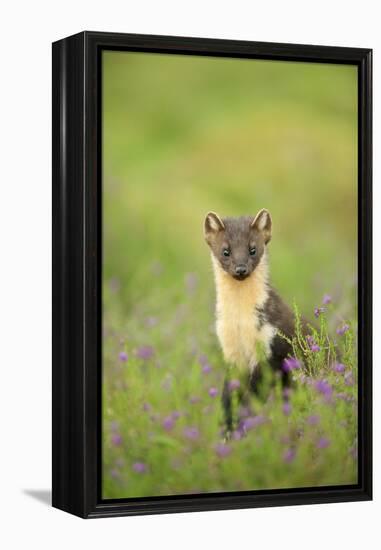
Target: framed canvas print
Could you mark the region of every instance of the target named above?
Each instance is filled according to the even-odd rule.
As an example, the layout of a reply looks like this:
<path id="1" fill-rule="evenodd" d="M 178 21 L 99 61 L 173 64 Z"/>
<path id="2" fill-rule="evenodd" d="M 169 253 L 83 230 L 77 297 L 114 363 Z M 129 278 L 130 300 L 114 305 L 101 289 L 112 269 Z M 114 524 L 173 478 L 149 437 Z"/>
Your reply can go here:
<path id="1" fill-rule="evenodd" d="M 86 32 L 53 43 L 53 506 L 83 517 L 93 517 L 361 500 L 372 498 L 371 372 L 371 50 L 366 49 Z"/>

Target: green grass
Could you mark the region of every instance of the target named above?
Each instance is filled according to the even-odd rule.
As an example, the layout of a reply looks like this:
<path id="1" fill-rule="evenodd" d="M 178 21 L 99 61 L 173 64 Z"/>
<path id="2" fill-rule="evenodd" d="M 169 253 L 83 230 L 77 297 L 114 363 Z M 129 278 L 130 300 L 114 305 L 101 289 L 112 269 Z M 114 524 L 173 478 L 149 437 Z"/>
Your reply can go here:
<path id="1" fill-rule="evenodd" d="M 108 52 L 104 54 L 104 205 L 103 222 L 104 275 L 103 296 L 104 318 L 103 370 L 103 492 L 104 498 L 356 483 L 356 448 L 356 373 L 357 197 L 357 104 L 356 67 L 349 66 L 220 59 Z M 202 235 L 203 217 L 209 209 L 224 215 L 254 214 L 264 206 L 273 216 L 273 237 L 270 247 L 271 278 L 284 298 L 311 319 L 325 292 L 333 295 L 333 306 L 322 318 L 328 324 L 316 337 L 322 348 L 337 340 L 346 367 L 344 375 L 334 372 L 323 351 L 307 356 L 299 348 L 294 351 L 304 366 L 296 372 L 290 414 L 285 416 L 277 387 L 266 402 L 253 402 L 253 414 L 266 420 L 247 432 L 246 437 L 229 443 L 230 455 L 219 457 L 221 410 L 218 396 L 210 397 L 208 391 L 213 386 L 220 391 L 226 370 L 214 331 L 214 289 L 209 254 Z M 325 379 L 332 389 L 330 400 L 316 389 L 314 382 Z M 145 360 L 137 357 L 141 346 L 152 346 L 153 357 Z M 338 337 L 334 330 L 347 320 L 352 330 Z M 186 435 L 188 427 L 198 428 L 198 437 L 191 441 Z M 176 411 L 180 414 L 169 431 L 167 418 Z M 145 463 L 145 473 L 134 472 L 134 463 Z M 211 365 L 210 373 L 203 373 L 200 359 Z M 309 425 L 307 418 L 318 414 L 319 424 Z M 128 353 L 127 362 L 119 359 L 120 352 Z M 319 449 L 323 438 L 330 443 Z"/>

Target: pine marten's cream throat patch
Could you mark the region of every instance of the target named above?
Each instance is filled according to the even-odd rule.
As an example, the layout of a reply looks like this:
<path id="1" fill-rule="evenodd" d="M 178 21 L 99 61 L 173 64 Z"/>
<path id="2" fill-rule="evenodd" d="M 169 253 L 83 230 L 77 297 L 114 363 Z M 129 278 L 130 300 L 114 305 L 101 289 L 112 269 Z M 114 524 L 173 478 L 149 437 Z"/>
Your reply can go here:
<path id="1" fill-rule="evenodd" d="M 245 280 L 237 280 L 224 270 L 212 253 L 212 258 L 216 287 L 216 331 L 223 351 L 224 357 L 227 362 L 236 366 L 240 369 L 253 371 L 257 363 L 257 344 L 262 344 L 266 354 L 270 354 L 270 346 L 276 331 L 274 327 L 268 323 L 263 323 L 260 317 L 260 312 L 268 298 L 268 269 L 267 254 L 265 250 L 255 270 Z"/>

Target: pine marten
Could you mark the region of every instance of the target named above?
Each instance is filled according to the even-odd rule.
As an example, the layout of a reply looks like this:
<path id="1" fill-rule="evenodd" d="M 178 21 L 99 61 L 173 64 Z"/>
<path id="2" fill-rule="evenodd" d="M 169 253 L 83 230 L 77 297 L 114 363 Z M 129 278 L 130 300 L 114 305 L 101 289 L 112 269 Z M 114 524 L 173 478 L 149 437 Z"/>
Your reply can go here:
<path id="1" fill-rule="evenodd" d="M 295 326 L 294 316 L 291 310 L 282 300 L 269 283 L 269 272 L 267 246 L 271 239 L 272 221 L 270 214 L 266 209 L 261 209 L 255 217 L 247 216 L 232 218 L 222 218 L 214 212 L 209 212 L 206 216 L 204 224 L 204 233 L 205 239 L 210 248 L 216 287 L 216 331 L 226 362 L 238 368 L 247 380 L 248 389 L 257 392 L 261 377 L 261 366 L 258 356 L 258 343 L 264 351 L 267 361 L 275 372 L 279 372 L 284 386 L 289 384 L 288 374 L 282 367 L 284 359 L 291 354 L 291 346 L 278 332 L 291 339 L 294 334 Z M 232 429 L 231 397 L 226 379 L 222 397 L 228 431 Z"/>

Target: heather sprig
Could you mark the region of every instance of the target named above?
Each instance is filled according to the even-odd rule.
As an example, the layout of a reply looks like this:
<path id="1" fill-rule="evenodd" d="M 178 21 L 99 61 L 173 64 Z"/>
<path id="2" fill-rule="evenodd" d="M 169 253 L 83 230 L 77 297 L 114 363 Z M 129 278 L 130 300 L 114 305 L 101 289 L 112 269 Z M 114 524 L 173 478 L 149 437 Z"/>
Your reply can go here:
<path id="1" fill-rule="evenodd" d="M 353 359 L 353 334 L 350 329 L 346 330 L 343 339 L 344 345 L 340 347 L 338 343 L 330 334 L 327 316 L 327 308 L 318 308 L 318 326 L 303 322 L 298 307 L 294 303 L 295 336 L 291 339 L 283 337 L 289 342 L 292 347 L 293 355 L 300 363 L 304 372 L 310 376 L 316 376 L 320 373 L 329 370 L 331 365 L 337 362 L 338 354 L 342 355 L 344 360 L 348 361 L 349 354 Z M 330 303 L 327 296 L 326 302 Z"/>

